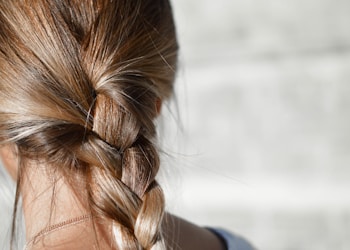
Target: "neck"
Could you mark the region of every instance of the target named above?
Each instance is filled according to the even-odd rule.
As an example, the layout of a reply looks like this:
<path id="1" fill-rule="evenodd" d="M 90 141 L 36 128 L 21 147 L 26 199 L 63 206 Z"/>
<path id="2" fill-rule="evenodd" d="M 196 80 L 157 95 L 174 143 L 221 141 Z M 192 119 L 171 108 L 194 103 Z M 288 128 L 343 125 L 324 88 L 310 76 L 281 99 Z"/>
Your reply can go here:
<path id="1" fill-rule="evenodd" d="M 73 192 L 72 187 L 65 182 L 63 178 L 57 178 L 54 181 L 45 169 L 45 166 L 39 166 L 29 166 L 24 173 L 22 187 L 23 211 L 25 219 L 27 241 L 41 231 L 50 226 L 61 223 L 70 219 L 89 214 L 87 207 L 87 202 L 84 202 L 82 198 L 75 195 L 80 192 Z"/>
<path id="2" fill-rule="evenodd" d="M 34 244 L 41 249 L 49 249 L 55 247 L 55 249 L 92 249 L 94 246 L 97 249 L 114 249 L 111 223 L 105 220 L 90 217 L 91 212 L 89 209 L 85 185 L 79 178 L 74 178 L 74 182 L 67 183 L 66 178 L 60 177 L 58 173 L 53 174 L 49 174 L 47 170 L 48 166 L 37 165 L 35 166 L 28 166 L 23 177 L 23 182 L 21 186 L 23 203 L 23 207 L 26 229 L 26 236 L 28 244 Z"/>

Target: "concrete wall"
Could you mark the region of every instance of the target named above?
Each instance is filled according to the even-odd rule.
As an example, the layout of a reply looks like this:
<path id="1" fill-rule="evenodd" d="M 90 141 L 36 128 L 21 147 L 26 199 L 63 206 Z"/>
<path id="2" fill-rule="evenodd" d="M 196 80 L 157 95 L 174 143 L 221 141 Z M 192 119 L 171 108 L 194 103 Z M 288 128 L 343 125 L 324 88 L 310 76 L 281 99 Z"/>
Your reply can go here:
<path id="1" fill-rule="evenodd" d="M 348 193 L 350 189 L 350 134 L 349 130 L 350 92 L 350 33 L 348 27 L 350 20 L 350 2 L 327 0 L 250 0 L 246 1 L 232 0 L 201 1 L 187 0 L 173 1 L 182 49 L 178 96 L 182 118 L 185 128 L 180 144 L 187 145 L 177 169 L 182 182 L 179 193 L 168 188 L 170 200 L 176 200 L 171 206 L 178 213 L 201 224 L 222 225 L 249 238 L 260 249 L 293 250 L 350 249 L 350 198 Z"/>

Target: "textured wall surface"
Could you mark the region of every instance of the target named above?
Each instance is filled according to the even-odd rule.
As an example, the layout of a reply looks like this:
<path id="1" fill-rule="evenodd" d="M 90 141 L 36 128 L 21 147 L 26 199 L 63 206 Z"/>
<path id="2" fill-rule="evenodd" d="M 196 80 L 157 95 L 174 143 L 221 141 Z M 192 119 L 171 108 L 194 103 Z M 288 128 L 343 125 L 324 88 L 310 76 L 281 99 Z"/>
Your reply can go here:
<path id="1" fill-rule="evenodd" d="M 224 226 L 249 238 L 261 250 L 302 250 L 350 249 L 350 117 L 350 34 L 348 26 L 350 22 L 350 1 L 340 0 L 252 0 L 244 1 L 232 0 L 200 1 L 176 0 L 174 4 L 182 50 L 178 97 L 185 127 L 182 142 L 187 145 L 180 164 L 180 175 L 183 180 L 180 191 L 169 196 L 175 198 L 173 210 L 201 224 L 211 224 Z"/>
<path id="2" fill-rule="evenodd" d="M 213 225 L 225 227 L 248 238 L 261 250 L 350 250 L 350 117 L 350 31 L 350 2 L 346 0 L 201 0 L 173 0 L 181 47 L 181 52 L 177 99 L 184 130 L 179 132 L 176 117 L 172 118 L 170 114 L 164 119 L 165 151 L 162 179 L 164 188 L 168 195 L 168 209 L 202 225 Z M 0 178 L 0 247 L 3 241 L 11 213 L 6 181 Z M 173 127 L 169 133 L 168 126 Z"/>

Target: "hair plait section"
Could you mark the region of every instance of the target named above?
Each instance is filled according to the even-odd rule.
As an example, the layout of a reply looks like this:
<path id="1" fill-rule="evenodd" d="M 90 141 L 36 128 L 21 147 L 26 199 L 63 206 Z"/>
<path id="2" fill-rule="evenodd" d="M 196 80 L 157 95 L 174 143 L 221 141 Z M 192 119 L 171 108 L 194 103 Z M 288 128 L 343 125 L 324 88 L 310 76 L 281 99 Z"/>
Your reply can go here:
<path id="1" fill-rule="evenodd" d="M 161 239 L 161 224 L 164 212 L 164 198 L 163 193 L 155 179 L 159 166 L 159 155 L 152 140 L 155 132 L 153 121 L 155 111 L 146 106 L 154 105 L 155 97 L 149 94 L 146 88 L 141 95 L 138 91 L 126 94 L 119 88 L 119 96 L 122 100 L 116 100 L 116 94 L 113 99 L 107 94 L 97 93 L 94 109 L 93 132 L 114 149 L 121 158 L 121 163 L 116 165 L 110 164 L 101 168 L 95 168 L 92 172 L 92 179 L 95 186 L 91 196 L 93 200 L 93 206 L 98 213 L 119 223 L 124 227 L 124 232 L 133 232 L 136 244 L 140 244 L 143 249 L 149 249 Z M 141 118 L 136 108 L 143 108 L 144 112 Z M 121 178 L 116 174 L 121 172 Z M 146 110 L 150 110 L 150 114 L 147 114 Z"/>

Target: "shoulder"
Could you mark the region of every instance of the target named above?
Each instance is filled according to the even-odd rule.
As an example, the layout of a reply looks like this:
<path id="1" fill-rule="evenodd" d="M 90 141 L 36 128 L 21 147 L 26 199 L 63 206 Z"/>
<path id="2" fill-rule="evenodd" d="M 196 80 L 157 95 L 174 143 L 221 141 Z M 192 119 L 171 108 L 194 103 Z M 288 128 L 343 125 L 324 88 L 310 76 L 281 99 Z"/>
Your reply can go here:
<path id="1" fill-rule="evenodd" d="M 255 249 L 247 240 L 240 236 L 234 234 L 225 229 L 219 228 L 208 228 L 208 230 L 212 232 L 222 239 L 225 243 L 227 248 L 227 250 L 253 250 Z"/>
<path id="2" fill-rule="evenodd" d="M 186 250 L 196 249 L 207 250 L 225 250 L 225 245 L 221 239 L 214 233 L 209 230 L 205 228 L 200 227 L 174 215 L 166 214 L 163 226 L 163 231 L 166 244 L 170 248 Z"/>
<path id="3" fill-rule="evenodd" d="M 235 235 L 224 229 L 214 228 L 205 228 L 197 226 L 187 221 L 175 216 L 167 214 L 166 218 L 165 231 L 165 238 L 167 246 L 178 246 L 184 250 L 196 249 L 207 250 L 254 250 L 254 248 L 245 240 L 241 237 Z"/>

